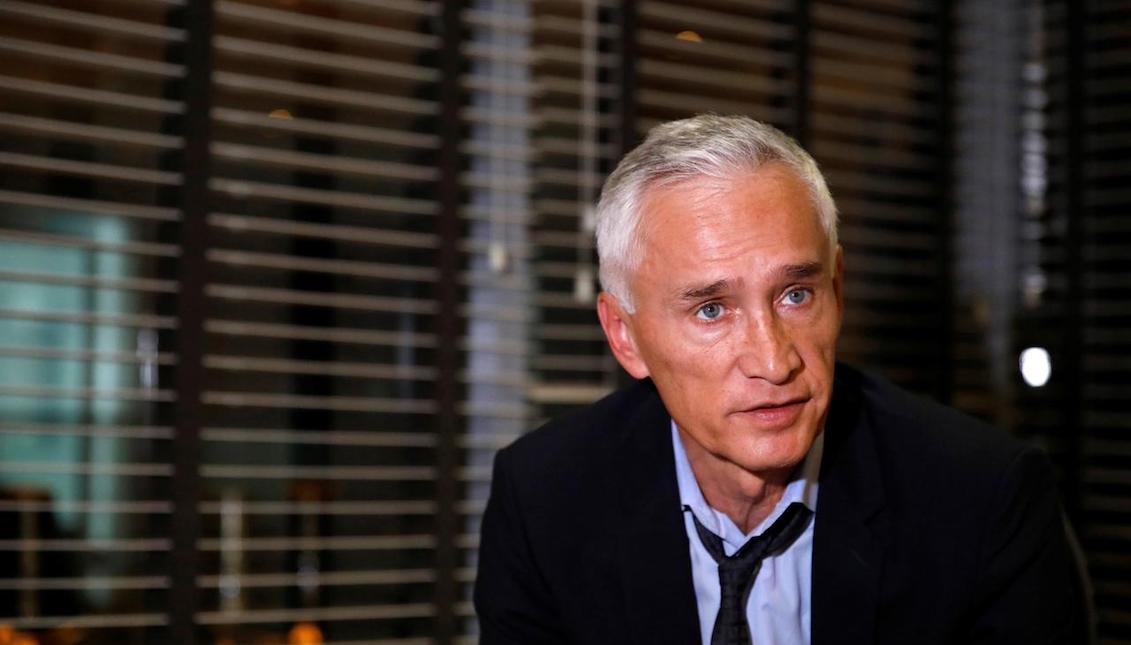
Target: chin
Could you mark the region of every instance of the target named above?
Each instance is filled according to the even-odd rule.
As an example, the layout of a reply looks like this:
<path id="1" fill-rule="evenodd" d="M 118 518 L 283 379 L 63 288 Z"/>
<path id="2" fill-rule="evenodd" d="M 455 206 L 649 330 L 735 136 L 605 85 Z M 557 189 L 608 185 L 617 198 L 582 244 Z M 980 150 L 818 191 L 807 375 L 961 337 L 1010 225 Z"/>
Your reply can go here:
<path id="1" fill-rule="evenodd" d="M 741 461 L 735 461 L 743 468 L 751 472 L 760 472 L 791 469 L 804 460 L 812 444 L 812 440 L 804 440 L 802 436 L 794 436 L 787 439 L 783 437 L 778 437 L 755 446 L 744 454 Z"/>

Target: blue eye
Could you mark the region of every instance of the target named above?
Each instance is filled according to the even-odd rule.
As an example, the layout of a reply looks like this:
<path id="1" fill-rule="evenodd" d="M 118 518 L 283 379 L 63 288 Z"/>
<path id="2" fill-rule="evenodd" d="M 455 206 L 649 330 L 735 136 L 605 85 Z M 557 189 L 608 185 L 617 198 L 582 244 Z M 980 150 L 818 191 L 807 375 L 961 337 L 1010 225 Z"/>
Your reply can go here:
<path id="1" fill-rule="evenodd" d="M 722 305 L 716 302 L 713 302 L 702 305 L 696 312 L 697 317 L 703 320 L 714 320 L 720 317 L 723 313 L 723 309 Z"/>
<path id="2" fill-rule="evenodd" d="M 785 298 L 789 304 L 797 305 L 805 303 L 811 295 L 808 289 L 793 289 L 787 292 Z"/>

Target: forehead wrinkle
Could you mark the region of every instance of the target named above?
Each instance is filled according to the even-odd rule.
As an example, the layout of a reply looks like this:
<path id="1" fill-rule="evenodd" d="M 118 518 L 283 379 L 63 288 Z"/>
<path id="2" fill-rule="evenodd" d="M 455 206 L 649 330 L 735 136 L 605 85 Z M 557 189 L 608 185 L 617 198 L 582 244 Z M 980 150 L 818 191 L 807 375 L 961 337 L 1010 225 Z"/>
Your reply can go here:
<path id="1" fill-rule="evenodd" d="M 658 181 L 650 185 L 642 192 L 641 209 L 644 215 L 639 223 L 637 231 L 638 242 L 642 245 L 653 235 L 656 229 L 664 224 L 663 220 L 658 220 L 654 214 L 648 214 L 656 197 L 676 192 L 687 199 L 690 212 L 682 214 L 686 217 L 691 217 L 699 221 L 707 220 L 717 213 L 710 206 L 731 189 L 732 181 L 721 178 L 704 175 L 696 175 L 663 181 Z"/>

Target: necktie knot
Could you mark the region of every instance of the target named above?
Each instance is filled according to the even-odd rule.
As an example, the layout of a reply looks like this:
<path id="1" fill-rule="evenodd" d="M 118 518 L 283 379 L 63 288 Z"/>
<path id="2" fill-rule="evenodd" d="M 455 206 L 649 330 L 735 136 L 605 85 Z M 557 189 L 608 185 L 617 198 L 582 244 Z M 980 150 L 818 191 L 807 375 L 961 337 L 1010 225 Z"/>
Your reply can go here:
<path id="1" fill-rule="evenodd" d="M 730 557 L 725 554 L 721 538 L 704 527 L 692 512 L 693 523 L 703 545 L 718 565 L 721 595 L 719 612 L 712 632 L 711 645 L 748 645 L 751 641 L 745 610 L 746 602 L 763 560 L 785 551 L 804 531 L 812 515 L 811 511 L 798 501 L 790 504 L 782 515 L 763 533 L 750 539 Z"/>

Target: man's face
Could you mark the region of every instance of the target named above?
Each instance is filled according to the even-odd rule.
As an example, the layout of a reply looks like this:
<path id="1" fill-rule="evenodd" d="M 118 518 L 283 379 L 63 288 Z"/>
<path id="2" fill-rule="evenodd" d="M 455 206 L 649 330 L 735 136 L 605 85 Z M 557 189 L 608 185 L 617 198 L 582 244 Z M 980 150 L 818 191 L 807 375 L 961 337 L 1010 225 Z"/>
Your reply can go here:
<path id="1" fill-rule="evenodd" d="M 634 378 L 652 377 L 671 416 L 686 435 L 711 455 L 755 473 L 791 467 L 802 459 L 823 426 L 832 390 L 835 347 L 842 316 L 840 249 L 834 254 L 819 222 L 807 185 L 785 166 L 772 162 L 753 172 L 741 172 L 729 179 L 697 178 L 646 192 L 641 237 L 642 263 L 629 281 L 637 311 L 628 315 L 608 293 L 601 296 L 599 313 L 617 359 Z"/>

